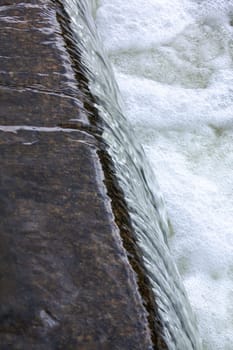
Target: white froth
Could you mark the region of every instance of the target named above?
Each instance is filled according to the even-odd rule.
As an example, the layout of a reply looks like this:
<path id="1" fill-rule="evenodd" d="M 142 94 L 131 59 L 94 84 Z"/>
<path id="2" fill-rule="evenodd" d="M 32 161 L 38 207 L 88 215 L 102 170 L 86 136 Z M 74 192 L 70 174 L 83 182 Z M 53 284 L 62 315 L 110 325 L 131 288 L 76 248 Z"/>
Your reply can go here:
<path id="1" fill-rule="evenodd" d="M 117 74 L 117 80 L 124 97 L 128 116 L 133 123 L 139 124 L 143 124 L 147 121 L 150 125 L 160 129 L 163 128 L 196 128 L 205 125 L 220 127 L 226 125 L 233 128 L 232 121 L 233 87 L 233 72 L 228 72 L 229 83 L 214 85 L 207 89 L 187 89 L 177 86 L 166 85 L 156 81 L 138 77 L 126 75 L 121 73 Z"/>
<path id="2" fill-rule="evenodd" d="M 170 240 L 171 251 L 176 261 L 198 321 L 205 348 L 209 350 L 231 350 L 233 342 L 233 4 L 232 0 L 100 0 L 96 15 L 96 22 L 106 49 L 113 63 L 117 80 L 125 102 L 126 114 L 131 121 L 154 169 L 165 199 L 174 232 Z"/>
<path id="3" fill-rule="evenodd" d="M 176 34 L 183 30 L 187 26 L 191 20 L 189 13 L 185 12 L 183 4 L 186 1 L 174 0 L 146 0 L 130 0 L 126 1 L 122 0 L 101 0 L 99 8 L 97 12 L 96 21 L 99 30 L 103 38 L 105 46 L 108 51 L 122 51 L 131 49 L 135 50 L 148 48 L 159 43 L 165 42 L 174 38 Z"/>

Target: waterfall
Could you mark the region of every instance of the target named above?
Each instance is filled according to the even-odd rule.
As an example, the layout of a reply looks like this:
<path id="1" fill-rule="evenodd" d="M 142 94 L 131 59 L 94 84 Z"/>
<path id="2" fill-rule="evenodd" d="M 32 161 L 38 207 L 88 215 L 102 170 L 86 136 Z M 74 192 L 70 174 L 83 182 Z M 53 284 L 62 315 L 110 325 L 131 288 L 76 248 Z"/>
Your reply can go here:
<path id="1" fill-rule="evenodd" d="M 123 191 L 135 233 L 143 258 L 144 263 L 153 291 L 163 329 L 163 336 L 169 350 L 198 350 L 202 348 L 195 320 L 185 291 L 177 269 L 169 251 L 168 240 L 171 228 L 161 193 L 154 174 L 146 159 L 143 149 L 137 141 L 131 126 L 124 116 L 124 105 L 111 66 L 105 53 L 93 19 L 96 5 L 94 0 L 64 0 L 63 4 L 71 20 L 70 24 L 74 42 L 81 55 L 81 62 L 89 83 L 89 88 L 95 100 L 95 105 L 101 118 L 103 130 L 103 137 L 108 147 L 108 152 L 114 163 L 116 174 L 119 184 Z"/>

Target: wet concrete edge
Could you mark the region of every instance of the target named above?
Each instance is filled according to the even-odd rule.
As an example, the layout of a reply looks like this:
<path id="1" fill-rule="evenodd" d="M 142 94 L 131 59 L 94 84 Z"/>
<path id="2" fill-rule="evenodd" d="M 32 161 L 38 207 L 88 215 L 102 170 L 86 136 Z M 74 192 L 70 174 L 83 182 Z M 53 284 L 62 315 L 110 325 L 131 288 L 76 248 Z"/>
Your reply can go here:
<path id="1" fill-rule="evenodd" d="M 1 72 L 0 98 L 3 103 L 0 110 L 1 130 L 2 169 L 7 169 L 2 172 L 1 213 L 3 217 L 1 229 L 2 251 L 1 261 L 5 263 L 1 267 L 2 288 L 1 293 L 0 336 L 12 341 L 11 348 L 24 349 L 58 349 L 66 347 L 74 349 L 79 341 L 79 349 L 108 349 L 109 342 L 102 345 L 90 335 L 96 335 L 92 328 L 88 336 L 81 321 L 82 317 L 78 319 L 79 324 L 75 325 L 78 316 L 77 311 L 86 306 L 75 303 L 72 313 L 69 309 L 61 321 L 56 320 L 56 312 L 61 315 L 60 305 L 54 306 L 52 298 L 47 298 L 33 284 L 36 280 L 29 258 L 35 247 L 35 258 L 42 259 L 40 263 L 45 275 L 49 266 L 43 264 L 43 251 L 38 250 L 39 243 L 33 246 L 32 238 L 40 239 L 38 235 L 42 234 L 40 244 L 45 244 L 43 234 L 47 232 L 40 225 L 48 224 L 53 240 L 57 223 L 61 223 L 60 233 L 75 232 L 74 228 L 79 220 L 77 214 L 71 206 L 73 199 L 72 194 L 67 194 L 67 203 L 69 211 L 64 210 L 61 218 L 56 213 L 58 221 L 54 222 L 55 228 L 48 222 L 39 222 L 43 215 L 51 215 L 42 207 L 36 212 L 37 202 L 43 199 L 49 208 L 51 200 L 60 198 L 60 194 L 50 177 L 47 181 L 51 187 L 51 191 L 44 196 L 44 177 L 40 178 L 30 163 L 39 160 L 43 177 L 53 170 L 50 161 L 58 171 L 58 181 L 62 180 L 62 169 L 67 160 L 69 167 L 66 171 L 70 178 L 72 186 L 80 186 L 79 190 L 92 179 L 92 188 L 99 192 L 107 190 L 107 195 L 96 194 L 96 202 L 103 211 L 98 213 L 100 222 L 103 226 L 102 236 L 109 234 L 108 241 L 109 247 L 118 236 L 114 238 L 116 222 L 128 257 L 123 266 L 120 257 L 124 255 L 120 240 L 115 248 L 119 257 L 113 262 L 116 274 L 120 275 L 124 281 L 124 273 L 128 273 L 127 285 L 124 289 L 124 300 L 119 299 L 119 289 L 116 284 L 112 285 L 108 295 L 106 289 L 101 295 L 99 301 L 107 294 L 110 310 L 116 309 L 117 314 L 110 327 L 117 324 L 116 334 L 112 341 L 112 349 L 149 349 L 152 339 L 155 349 L 167 349 L 162 336 L 163 332 L 152 290 L 143 265 L 141 253 L 138 247 L 123 194 L 117 182 L 113 163 L 101 136 L 101 121 L 94 107 L 94 100 L 89 91 L 83 68 L 80 63 L 79 53 L 73 45 L 72 34 L 69 27 L 69 20 L 60 1 L 53 1 L 62 32 L 62 47 L 66 41 L 66 49 L 57 50 L 55 42 L 44 42 L 42 52 L 37 44 L 36 27 L 41 24 L 27 13 L 27 8 L 43 8 L 50 7 L 52 0 L 14 0 L 4 0 L 5 8 L 19 4 L 20 8 L 13 15 L 24 18 L 15 29 L 12 21 L 0 27 L 3 38 L 1 50 L 9 52 L 3 59 L 6 69 Z M 56 71 L 56 66 L 60 55 L 67 55 L 68 50 L 72 63 L 71 77 L 67 78 L 67 72 Z M 10 61 L 17 52 L 20 56 L 21 39 L 25 46 L 29 65 L 25 70 L 20 61 Z M 51 146 L 59 155 L 64 156 L 68 143 L 72 143 L 70 159 L 57 159 L 45 148 Z M 55 68 L 56 75 L 44 77 L 40 69 L 43 59 L 47 60 L 51 72 Z M 85 186 L 87 198 L 77 205 L 75 209 L 86 205 L 93 209 L 89 191 Z M 85 207 L 86 216 L 82 222 L 83 232 L 93 229 L 93 222 L 88 228 L 89 212 Z M 65 271 L 61 267 L 72 258 L 68 257 L 58 260 L 57 270 L 65 278 Z M 123 327 L 128 323 L 123 318 L 127 311 L 121 315 L 122 305 L 128 306 L 131 311 L 129 317 L 128 330 Z M 76 156 L 86 168 L 73 172 L 71 160 L 76 160 Z M 93 166 L 104 172 L 103 180 L 96 184 Z M 52 311 L 46 308 L 38 315 L 39 303 L 51 305 Z M 52 257 L 56 258 L 56 250 L 48 245 L 47 252 L 55 254 L 50 257 L 50 263 L 53 264 Z M 14 209 L 17 214 L 9 224 L 7 215 Z M 86 179 L 75 185 L 75 176 L 80 174 Z M 62 191 L 67 186 L 65 178 L 59 185 Z M 96 304 L 91 304 L 95 317 L 99 310 L 95 310 Z M 104 207 L 112 204 L 108 216 Z M 96 324 L 98 331 L 104 331 L 103 326 Z M 31 46 L 37 48 L 31 58 Z M 54 269 L 54 286 L 56 286 L 56 269 Z M 41 280 L 49 290 L 47 279 Z M 57 241 L 57 250 L 61 249 L 61 242 Z M 10 348 L 2 342 L 2 350 Z M 66 290 L 75 288 L 67 283 Z M 148 339 L 148 322 L 150 326 L 150 339 Z M 46 38 L 46 33 L 41 32 L 40 36 Z M 31 212 L 34 216 L 35 221 L 31 222 Z M 28 61 L 22 56 L 23 65 Z M 78 119 L 72 119 L 78 111 Z M 50 209 L 55 213 L 58 207 Z M 97 321 L 90 319 L 91 325 Z M 54 31 L 52 24 L 48 29 Z M 67 226 L 62 228 L 64 221 Z M 94 248 L 96 259 L 98 255 Z M 22 261 L 19 266 L 17 260 Z M 77 270 L 73 274 L 77 277 Z M 59 37 L 60 31 L 55 36 Z M 77 159 L 76 165 L 80 166 Z"/>
<path id="2" fill-rule="evenodd" d="M 144 306 L 147 312 L 147 318 L 150 329 L 152 342 L 155 350 L 166 350 L 168 349 L 163 332 L 163 326 L 160 318 L 158 314 L 158 310 L 151 284 L 147 276 L 147 272 L 144 265 L 141 251 L 137 243 L 137 239 L 134 231 L 125 199 L 123 190 L 119 186 L 114 165 L 112 160 L 107 151 L 107 147 L 100 135 L 95 135 L 101 142 L 102 146 L 98 153 L 104 173 L 107 192 L 111 200 L 112 209 L 123 243 L 123 245 L 126 250 L 130 265 L 136 273 L 138 289 L 143 301 Z M 85 69 L 82 65 L 80 58 L 81 54 L 75 46 L 69 17 L 64 8 L 61 0 L 52 0 L 58 5 L 59 9 L 57 16 L 58 22 L 60 23 L 63 34 L 64 40 L 73 63 L 73 66 L 77 79 L 82 83 L 78 86 L 83 93 L 85 98 L 84 103 L 85 108 L 88 112 L 90 123 L 99 131 L 102 126 L 102 122 L 97 110 L 94 106 L 95 100 L 88 87 L 88 80 L 85 75 Z"/>
<path id="3" fill-rule="evenodd" d="M 39 349 L 120 350 L 127 349 L 150 350 L 152 346 L 145 310 L 137 287 L 135 275 L 127 259 L 111 207 L 99 154 L 104 147 L 101 140 L 101 128 L 91 125 L 87 117 L 88 111 L 83 104 L 84 96 L 78 85 L 82 79 L 75 78 L 69 55 L 64 46 L 63 36 L 56 18 L 57 9 L 51 0 L 4 0 L 4 6 L 0 6 L 0 49 L 1 53 L 0 90 L 0 153 L 1 174 L 0 181 L 0 285 L 0 345 L 2 350 L 15 349 L 20 350 Z"/>

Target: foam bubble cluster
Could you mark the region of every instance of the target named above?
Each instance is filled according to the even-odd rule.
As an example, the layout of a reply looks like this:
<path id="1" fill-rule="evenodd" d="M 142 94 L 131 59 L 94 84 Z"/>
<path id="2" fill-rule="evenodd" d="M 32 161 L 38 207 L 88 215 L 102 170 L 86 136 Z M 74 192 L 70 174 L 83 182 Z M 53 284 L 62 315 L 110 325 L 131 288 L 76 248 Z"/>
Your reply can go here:
<path id="1" fill-rule="evenodd" d="M 113 63 L 117 80 L 125 102 L 126 114 L 131 121 L 154 169 L 163 192 L 174 231 L 170 241 L 171 250 L 183 279 L 191 303 L 196 314 L 205 349 L 212 350 L 231 350 L 233 345 L 233 4 L 231 0 L 100 0 L 96 15 L 96 22 L 107 52 Z"/>

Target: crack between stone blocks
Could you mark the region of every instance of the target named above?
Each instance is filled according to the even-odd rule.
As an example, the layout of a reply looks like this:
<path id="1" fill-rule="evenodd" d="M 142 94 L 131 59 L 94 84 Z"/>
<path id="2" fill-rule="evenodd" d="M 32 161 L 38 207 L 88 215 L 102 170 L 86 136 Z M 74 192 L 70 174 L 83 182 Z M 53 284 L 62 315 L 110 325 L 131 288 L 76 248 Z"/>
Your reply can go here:
<path id="1" fill-rule="evenodd" d="M 5 132 L 9 132 L 16 133 L 19 131 L 30 131 L 46 133 L 52 132 L 61 132 L 65 133 L 78 132 L 88 134 L 93 138 L 93 131 L 89 130 L 90 126 L 82 126 L 82 127 L 75 125 L 71 125 L 67 124 L 63 127 L 62 128 L 62 124 L 54 127 L 38 126 L 27 125 L 29 126 L 21 125 L 0 125 L 0 131 Z"/>
<path id="2" fill-rule="evenodd" d="M 74 96 L 70 94 L 66 94 L 57 90 L 44 89 L 37 87 L 29 86 L 19 85 L 1 84 L 0 82 L 0 89 L 13 90 L 20 92 L 25 91 L 31 91 L 37 93 L 46 94 L 63 97 L 64 98 L 68 98 L 76 100 L 78 102 L 80 101 Z M 80 106 L 78 107 L 82 109 L 82 106 Z"/>

